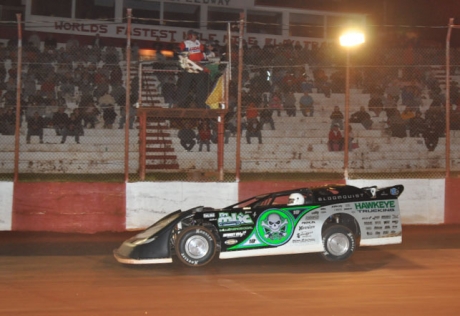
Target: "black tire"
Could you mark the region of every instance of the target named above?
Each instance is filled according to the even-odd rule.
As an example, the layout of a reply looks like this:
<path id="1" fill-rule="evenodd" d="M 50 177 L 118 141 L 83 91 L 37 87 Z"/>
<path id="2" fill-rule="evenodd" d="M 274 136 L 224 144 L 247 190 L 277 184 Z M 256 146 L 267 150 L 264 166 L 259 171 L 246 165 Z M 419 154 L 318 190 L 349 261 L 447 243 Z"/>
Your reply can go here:
<path id="1" fill-rule="evenodd" d="M 356 246 L 356 240 L 354 235 L 352 231 L 348 228 L 344 226 L 339 225 L 335 225 L 326 229 L 323 234 L 322 240 L 324 251 L 321 256 L 328 261 L 342 261 L 348 259 L 352 255 L 355 250 Z"/>
<path id="2" fill-rule="evenodd" d="M 210 230 L 201 226 L 191 226 L 183 229 L 176 240 L 175 245 L 176 253 L 181 262 L 188 266 L 194 267 L 206 265 L 208 263 L 213 259 L 216 253 L 216 238 Z"/>

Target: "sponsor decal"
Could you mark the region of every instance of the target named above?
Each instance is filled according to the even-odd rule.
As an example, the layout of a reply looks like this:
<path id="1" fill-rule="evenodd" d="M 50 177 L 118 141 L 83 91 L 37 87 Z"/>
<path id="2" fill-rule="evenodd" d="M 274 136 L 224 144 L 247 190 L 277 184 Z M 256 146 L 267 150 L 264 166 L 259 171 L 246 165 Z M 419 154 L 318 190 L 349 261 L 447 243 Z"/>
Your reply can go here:
<path id="1" fill-rule="evenodd" d="M 250 225 L 254 224 L 254 223 L 250 215 L 242 213 L 230 213 L 222 212 L 224 213 L 219 213 L 218 224 L 219 227 L 233 227 L 245 225 Z"/>
<path id="2" fill-rule="evenodd" d="M 241 227 L 235 227 L 223 228 L 219 229 L 220 232 L 233 231 L 250 230 L 254 229 L 253 228 L 252 226 L 245 226 Z"/>
<path id="3" fill-rule="evenodd" d="M 241 237 L 245 236 L 247 232 L 245 231 L 241 232 L 225 233 L 223 235 L 224 238 L 230 238 Z"/>
<path id="4" fill-rule="evenodd" d="M 227 240 L 224 242 L 225 244 L 231 246 L 229 245 L 234 245 L 239 242 L 235 239 L 230 239 L 228 240 Z"/>
<path id="5" fill-rule="evenodd" d="M 203 218 L 213 218 L 215 217 L 215 213 L 204 213 L 203 216 Z"/>
<path id="6" fill-rule="evenodd" d="M 395 210 L 396 204 L 394 200 L 389 200 L 391 201 L 381 201 L 363 202 L 355 203 L 355 207 L 358 212 L 360 213 L 364 213 L 385 212 L 394 212 Z"/>
<path id="7" fill-rule="evenodd" d="M 339 195 L 323 197 L 319 197 L 318 200 L 319 202 L 326 201 L 336 201 L 352 199 L 360 198 L 364 197 L 364 193 L 360 193 L 358 194 L 351 194 Z"/>
<path id="8" fill-rule="evenodd" d="M 260 240 L 268 245 L 277 246 L 281 245 L 285 243 L 289 240 L 293 233 L 294 229 L 293 221 L 290 214 L 276 209 L 271 209 L 273 210 L 268 210 L 261 214 L 258 220 L 256 228 L 257 234 Z"/>
<path id="9" fill-rule="evenodd" d="M 396 195 L 394 196 L 399 195 L 399 190 L 395 188 L 391 188 L 393 189 L 390 189 L 390 194 L 392 195 Z"/>

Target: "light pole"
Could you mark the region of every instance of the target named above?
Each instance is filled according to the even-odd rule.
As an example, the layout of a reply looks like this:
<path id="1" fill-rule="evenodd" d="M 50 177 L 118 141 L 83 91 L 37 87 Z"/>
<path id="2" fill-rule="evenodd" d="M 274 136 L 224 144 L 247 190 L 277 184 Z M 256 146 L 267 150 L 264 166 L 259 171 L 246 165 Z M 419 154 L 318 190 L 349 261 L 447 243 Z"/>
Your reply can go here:
<path id="1" fill-rule="evenodd" d="M 365 42 L 364 34 L 361 32 L 353 30 L 347 30 L 340 38 L 340 45 L 346 48 L 346 72 L 345 95 L 345 106 L 344 139 L 344 178 L 348 180 L 349 149 L 349 118 L 350 96 L 350 50 L 351 48 L 361 44 Z"/>

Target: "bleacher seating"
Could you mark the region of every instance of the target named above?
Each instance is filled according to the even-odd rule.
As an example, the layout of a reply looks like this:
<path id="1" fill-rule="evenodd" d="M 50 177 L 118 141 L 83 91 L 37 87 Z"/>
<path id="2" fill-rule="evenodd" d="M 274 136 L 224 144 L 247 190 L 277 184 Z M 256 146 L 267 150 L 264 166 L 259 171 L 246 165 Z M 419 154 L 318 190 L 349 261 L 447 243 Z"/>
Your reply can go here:
<path id="1" fill-rule="evenodd" d="M 246 144 L 245 130 L 242 134 L 241 147 L 242 172 L 337 172 L 343 169 L 343 152 L 329 152 L 327 146 L 330 123 L 329 115 L 336 104 L 344 112 L 344 94 L 332 94 L 329 98 L 319 93 L 311 93 L 315 103 L 315 117 L 303 117 L 299 110 L 296 117 L 288 117 L 283 110 L 281 117 L 274 116 L 276 130 L 270 130 L 267 124 L 262 132 L 264 144 Z M 69 136 L 65 144 L 60 144 L 61 137 L 55 135 L 54 129 L 46 128 L 44 135 L 44 144 L 39 144 L 36 135 L 30 145 L 25 142 L 26 128 L 24 122 L 21 128 L 19 170 L 24 173 L 122 173 L 124 166 L 124 130 L 114 129 L 103 129 L 100 124 L 94 129 L 85 129 L 85 135 L 81 137 L 81 144 L 75 144 L 73 137 Z M 425 170 L 444 168 L 445 139 L 441 138 L 434 152 L 428 152 L 422 138 L 397 138 L 388 136 L 385 130 L 386 117 L 383 113 L 380 117 L 373 116 L 374 124 L 372 130 L 366 130 L 359 124 L 351 124 L 355 138 L 353 142 L 360 146 L 350 152 L 349 167 L 362 172 Z M 180 170 L 195 170 L 212 171 L 217 169 L 217 146 L 212 143 L 210 152 L 198 152 L 198 145 L 190 152 L 185 151 L 179 143 L 176 129 L 169 129 L 171 144 Z M 142 105 L 166 106 L 160 94 L 161 86 L 155 76 L 143 77 Z M 9 173 L 13 171 L 14 151 L 14 136 L 0 135 L 0 173 Z M 130 130 L 129 144 L 129 173 L 136 173 L 139 168 L 139 143 L 138 130 Z M 230 137 L 229 143 L 224 146 L 224 167 L 226 172 L 235 172 L 236 138 Z M 370 96 L 356 89 L 351 89 L 350 114 L 356 111 L 362 106 L 366 107 Z M 452 131 L 452 148 L 453 167 L 460 165 L 460 131 Z M 77 88 L 74 95 L 67 99 L 68 112 L 78 106 L 79 92 Z M 422 112 L 426 111 L 431 101 L 425 93 Z M 11 66 L 11 61 L 7 60 L 4 65 L 8 70 Z M 121 61 L 120 66 L 124 71 L 126 67 L 125 61 Z M 132 72 L 134 77 L 138 69 L 135 65 Z M 54 109 L 49 108 L 47 115 L 51 115 Z M 296 94 L 297 101 L 302 94 Z"/>

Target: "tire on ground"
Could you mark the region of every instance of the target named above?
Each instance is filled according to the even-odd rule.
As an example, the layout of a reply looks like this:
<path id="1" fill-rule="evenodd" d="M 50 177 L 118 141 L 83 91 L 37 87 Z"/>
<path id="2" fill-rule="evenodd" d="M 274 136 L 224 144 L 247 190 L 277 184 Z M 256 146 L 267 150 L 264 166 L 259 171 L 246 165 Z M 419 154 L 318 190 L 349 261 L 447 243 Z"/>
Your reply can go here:
<path id="1" fill-rule="evenodd" d="M 329 261 L 342 261 L 348 259 L 352 255 L 355 250 L 356 246 L 356 239 L 352 231 L 347 227 L 340 225 L 335 225 L 326 229 L 323 233 L 322 241 L 324 250 L 321 254 L 323 258 Z"/>
<path id="2" fill-rule="evenodd" d="M 216 238 L 210 230 L 201 226 L 191 226 L 183 229 L 176 240 L 175 245 L 176 253 L 180 261 L 186 265 L 194 267 L 202 266 L 212 261 L 216 253 Z"/>

